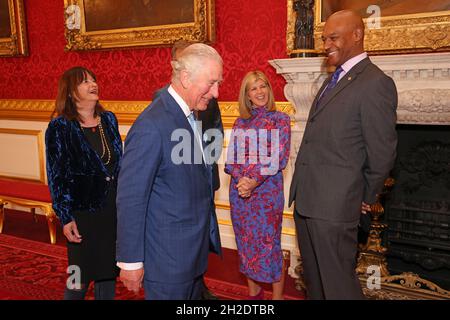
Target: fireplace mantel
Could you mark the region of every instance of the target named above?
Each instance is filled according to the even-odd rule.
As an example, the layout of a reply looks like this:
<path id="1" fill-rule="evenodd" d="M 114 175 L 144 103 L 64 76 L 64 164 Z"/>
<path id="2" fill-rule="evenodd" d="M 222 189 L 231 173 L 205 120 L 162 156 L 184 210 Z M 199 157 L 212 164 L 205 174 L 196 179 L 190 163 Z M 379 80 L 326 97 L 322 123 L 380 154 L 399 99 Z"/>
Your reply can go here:
<path id="1" fill-rule="evenodd" d="M 450 52 L 440 53 L 397 55 L 375 56 L 369 58 L 395 81 L 399 96 L 397 114 L 399 124 L 417 124 L 450 125 Z M 272 60 L 268 62 L 287 80 L 284 90 L 285 97 L 295 106 L 294 125 L 292 139 L 291 160 L 295 160 L 305 127 L 309 111 L 313 100 L 322 83 L 327 77 L 329 71 L 326 66 L 324 57 L 316 57 L 312 58 L 296 58 Z"/>
<path id="2" fill-rule="evenodd" d="M 369 58 L 395 81 L 399 95 L 398 110 L 398 123 L 407 124 L 419 124 L 450 125 L 450 53 L 433 53 L 431 54 L 421 54 L 376 56 Z M 276 69 L 277 73 L 283 75 L 287 82 L 284 91 L 286 97 L 296 108 L 297 113 L 295 120 L 303 122 L 307 117 L 312 102 L 320 86 L 327 76 L 327 69 L 325 65 L 325 58 L 321 57 L 314 58 L 299 58 L 271 60 L 270 64 Z"/>

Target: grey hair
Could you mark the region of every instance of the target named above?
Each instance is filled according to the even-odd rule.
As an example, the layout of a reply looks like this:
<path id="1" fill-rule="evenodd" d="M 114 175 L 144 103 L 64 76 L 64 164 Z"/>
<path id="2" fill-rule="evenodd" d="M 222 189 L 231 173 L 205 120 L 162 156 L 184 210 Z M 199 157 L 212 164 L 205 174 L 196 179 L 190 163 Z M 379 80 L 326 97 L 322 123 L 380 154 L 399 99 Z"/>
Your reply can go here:
<path id="1" fill-rule="evenodd" d="M 217 51 L 212 47 L 208 45 L 201 43 L 196 43 L 190 45 L 183 49 L 177 60 L 171 61 L 172 69 L 172 80 L 179 79 L 179 75 L 181 71 L 185 70 L 189 72 L 191 76 L 195 76 L 204 64 L 205 60 L 213 60 L 217 61 L 221 65 L 223 65 L 223 61 L 221 57 Z"/>

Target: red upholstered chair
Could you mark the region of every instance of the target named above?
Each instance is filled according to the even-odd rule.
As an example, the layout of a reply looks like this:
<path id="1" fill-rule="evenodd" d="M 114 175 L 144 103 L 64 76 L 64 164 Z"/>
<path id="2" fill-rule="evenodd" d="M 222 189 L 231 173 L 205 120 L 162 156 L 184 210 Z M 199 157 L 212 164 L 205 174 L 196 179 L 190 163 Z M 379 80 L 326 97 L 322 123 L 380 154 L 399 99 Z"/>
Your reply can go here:
<path id="1" fill-rule="evenodd" d="M 53 210 L 49 190 L 47 185 L 11 179 L 0 179 L 0 233 L 2 232 L 4 220 L 4 207 L 7 203 L 19 205 L 31 209 L 31 213 L 36 217 L 36 209 L 41 209 L 45 215 L 47 220 L 51 244 L 55 244 L 56 240 L 56 222 L 57 218 Z"/>

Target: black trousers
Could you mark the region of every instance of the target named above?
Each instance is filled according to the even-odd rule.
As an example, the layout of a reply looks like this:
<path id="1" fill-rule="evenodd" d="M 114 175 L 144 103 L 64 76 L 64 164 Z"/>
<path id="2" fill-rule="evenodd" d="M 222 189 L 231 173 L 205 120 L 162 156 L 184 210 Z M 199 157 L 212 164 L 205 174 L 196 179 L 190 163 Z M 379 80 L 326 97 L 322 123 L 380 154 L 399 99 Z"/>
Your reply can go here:
<path id="1" fill-rule="evenodd" d="M 94 290 L 95 300 L 114 300 L 115 295 L 115 291 L 116 279 L 110 280 L 95 281 L 94 286 Z M 66 287 L 64 293 L 64 300 L 84 300 L 89 286 L 89 284 L 81 286 L 83 287 L 79 290 L 73 290 Z"/>
<path id="2" fill-rule="evenodd" d="M 326 299 L 341 300 L 346 299 L 355 300 L 364 299 L 360 283 L 355 272 L 356 265 L 357 245 L 357 228 L 359 221 L 351 222 L 335 222 L 310 218 L 302 216 L 296 211 L 294 215 L 296 229 L 302 260 L 305 284 L 307 288 L 307 299 L 320 300 Z"/>

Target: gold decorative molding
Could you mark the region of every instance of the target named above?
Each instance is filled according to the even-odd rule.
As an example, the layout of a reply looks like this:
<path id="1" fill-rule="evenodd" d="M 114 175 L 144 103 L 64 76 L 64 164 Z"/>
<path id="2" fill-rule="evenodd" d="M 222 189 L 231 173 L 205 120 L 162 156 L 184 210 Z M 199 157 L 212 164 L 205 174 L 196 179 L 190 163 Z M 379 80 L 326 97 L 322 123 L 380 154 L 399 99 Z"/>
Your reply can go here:
<path id="1" fill-rule="evenodd" d="M 398 54 L 402 53 L 446 51 L 450 50 L 450 11 L 441 11 L 437 12 L 424 12 L 416 14 L 401 15 L 380 17 L 380 28 L 366 28 L 365 48 L 368 53 L 375 54 Z M 288 55 L 295 53 L 295 26 L 296 14 L 293 7 L 294 0 L 288 0 L 287 5 L 287 32 L 286 36 L 287 44 L 287 51 Z M 324 26 L 324 21 L 322 21 L 322 4 L 323 0 L 315 0 L 315 23 L 314 32 L 315 52 L 323 52 L 321 36 Z"/>
<path id="2" fill-rule="evenodd" d="M 445 290 L 433 283 L 418 276 L 418 275 L 411 272 L 405 272 L 405 273 L 380 278 L 380 289 L 368 289 L 367 284 L 368 280 L 367 276 L 361 276 L 359 277 L 365 296 L 370 299 L 381 300 L 450 300 L 450 291 Z"/>
<path id="3" fill-rule="evenodd" d="M 87 30 L 86 21 L 85 0 L 64 0 L 65 33 L 66 41 L 66 50 L 87 50 L 131 47 L 154 46 L 168 46 L 181 39 L 197 42 L 213 42 L 215 39 L 215 8 L 213 0 L 192 0 L 192 9 L 194 13 L 193 21 L 175 24 L 168 24 L 152 26 L 143 25 L 138 27 L 100 30 Z"/>
<path id="4" fill-rule="evenodd" d="M 294 10 L 294 4 L 295 0 L 287 0 L 287 26 L 286 35 L 287 51 L 287 55 L 290 56 L 294 54 L 316 54 L 320 52 L 315 49 L 295 49 L 295 37 L 296 39 L 295 31 L 295 27 L 297 16 L 296 12 Z"/>
<path id="5" fill-rule="evenodd" d="M 9 10 L 10 28 L 11 32 L 9 37 L 4 38 L 0 38 L 0 56 L 28 56 L 28 50 L 25 15 L 24 11 L 23 0 L 7 0 Z"/>
<path id="6" fill-rule="evenodd" d="M 12 178 L 27 181 L 36 181 L 45 184 L 46 182 L 46 176 L 44 156 L 44 139 L 42 131 L 38 130 L 16 129 L 0 128 L 0 134 L 23 135 L 28 135 L 35 136 L 37 140 L 37 148 L 39 163 L 39 178 L 37 179 L 26 178 L 14 176 L 0 175 L 1 178 Z"/>
<path id="7" fill-rule="evenodd" d="M 450 11 L 440 11 L 438 12 L 426 12 L 415 14 L 389 16 L 380 18 L 380 28 L 366 28 L 365 50 L 372 54 L 398 54 L 402 53 L 423 52 L 446 51 L 450 50 Z M 315 29 L 314 33 L 316 50 L 322 51 L 322 44 L 321 35 L 323 31 L 324 23 L 321 16 L 322 10 L 322 0 L 316 0 L 315 5 Z"/>
<path id="8" fill-rule="evenodd" d="M 40 100 L 30 99 L 26 100 L 20 99 L 0 99 L 0 119 L 35 121 L 49 121 L 52 112 L 54 108 L 54 100 Z M 101 103 L 106 109 L 115 113 L 121 125 L 129 125 L 133 123 L 137 117 L 150 103 L 149 101 L 101 101 Z M 234 122 L 239 115 L 238 102 L 219 102 L 219 106 L 221 110 L 222 118 L 225 129 L 231 129 Z M 292 116 L 295 114 L 295 107 L 289 102 L 276 102 L 277 109 Z"/>
<path id="9" fill-rule="evenodd" d="M 290 56 L 295 48 L 295 30 L 296 14 L 294 10 L 294 0 L 288 0 L 287 3 L 287 29 L 286 34 L 287 48 L 287 52 L 288 56 Z"/>

